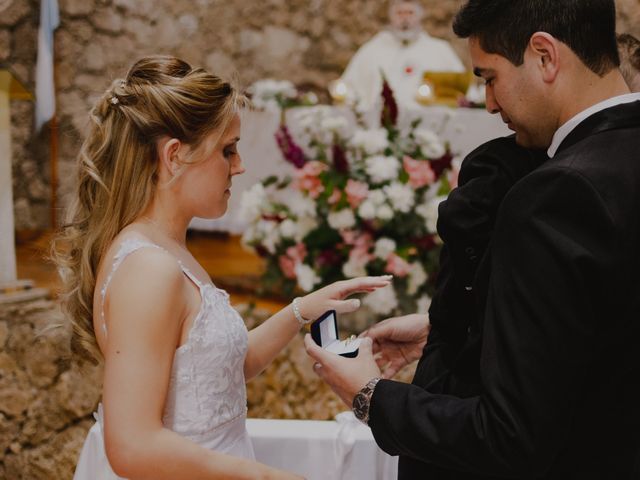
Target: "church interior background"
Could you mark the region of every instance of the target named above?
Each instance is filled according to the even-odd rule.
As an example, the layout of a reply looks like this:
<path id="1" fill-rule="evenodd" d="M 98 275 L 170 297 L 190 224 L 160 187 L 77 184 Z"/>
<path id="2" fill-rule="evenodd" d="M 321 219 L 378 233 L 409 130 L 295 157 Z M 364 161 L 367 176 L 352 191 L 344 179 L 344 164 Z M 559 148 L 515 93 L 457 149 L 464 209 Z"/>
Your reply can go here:
<path id="1" fill-rule="evenodd" d="M 0 302 L 0 479 L 69 479 L 100 394 L 99 367 L 80 366 L 69 360 L 67 329 L 40 335 L 44 327 L 62 319 L 55 306 L 56 275 L 53 266 L 44 259 L 55 224 L 63 221 L 65 207 L 74 185 L 74 163 L 85 128 L 89 106 L 134 59 L 147 54 L 170 53 L 234 81 L 244 89 L 262 79 L 288 80 L 299 89 L 314 92 L 322 103 L 329 100 L 328 88 L 337 80 L 358 48 L 387 25 L 387 1 L 343 0 L 59 0 L 60 22 L 54 36 L 56 120 L 37 133 L 34 128 L 34 102 L 18 99 L 10 101 L 10 137 L 14 223 L 18 265 L 17 278 L 34 280 L 33 290 L 46 289 L 22 302 Z M 249 417 L 329 420 L 343 409 L 336 397 L 316 379 L 298 338 L 261 377 L 248 384 Z M 259 296 L 256 287 L 265 261 L 240 246 L 241 227 L 210 228 L 205 225 L 190 234 L 190 246 L 217 283 L 230 290 L 235 305 L 242 310 L 250 327 L 290 299 L 282 291 Z M 37 0 L 0 0 L 0 69 L 9 69 L 30 92 L 34 92 L 41 2 Z M 423 0 L 426 15 L 422 25 L 433 36 L 447 40 L 468 69 L 469 60 L 464 41 L 455 38 L 450 25 L 461 0 Z M 640 0 L 618 0 L 619 30 L 640 37 Z M 244 138 L 274 135 L 265 125 L 254 119 L 243 132 Z M 6 240 L 14 233 L 0 228 L 0 236 Z M 11 289 L 5 286 L 2 295 L 6 297 Z"/>

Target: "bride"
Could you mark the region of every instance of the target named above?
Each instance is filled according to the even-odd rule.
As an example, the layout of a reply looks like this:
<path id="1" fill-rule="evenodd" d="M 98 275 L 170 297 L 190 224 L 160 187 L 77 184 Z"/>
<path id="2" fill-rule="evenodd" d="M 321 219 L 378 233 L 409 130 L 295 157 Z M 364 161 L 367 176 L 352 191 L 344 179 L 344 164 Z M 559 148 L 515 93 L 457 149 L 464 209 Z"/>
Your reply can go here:
<path id="1" fill-rule="evenodd" d="M 233 177 L 244 172 L 237 148 L 240 135 L 239 109 L 243 100 L 233 87 L 203 70 L 172 57 L 147 57 L 136 62 L 123 80 L 116 81 L 91 111 L 92 128 L 80 151 L 78 188 L 68 223 L 53 249 L 64 276 L 64 307 L 73 324 L 74 352 L 104 363 L 103 399 L 81 454 L 74 479 L 79 480 L 128 479 L 292 479 L 300 477 L 256 462 L 245 426 L 246 412 L 245 381 L 259 374 L 308 321 L 331 309 L 343 312 L 357 310 L 360 301 L 344 299 L 355 292 L 370 292 L 391 282 L 389 277 L 370 277 L 338 282 L 298 299 L 249 333 L 224 292 L 216 287 L 185 246 L 186 230 L 193 216 L 215 218 L 224 214 L 231 191 Z"/>

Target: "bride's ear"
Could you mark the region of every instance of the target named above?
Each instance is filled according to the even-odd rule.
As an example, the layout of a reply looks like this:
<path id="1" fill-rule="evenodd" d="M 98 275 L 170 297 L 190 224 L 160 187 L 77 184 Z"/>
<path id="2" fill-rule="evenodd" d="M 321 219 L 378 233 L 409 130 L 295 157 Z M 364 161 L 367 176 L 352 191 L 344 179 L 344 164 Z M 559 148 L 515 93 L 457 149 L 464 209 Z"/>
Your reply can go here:
<path id="1" fill-rule="evenodd" d="M 183 145 L 179 139 L 166 137 L 166 138 L 160 140 L 158 146 L 158 150 L 160 169 L 165 171 L 168 175 L 169 178 L 174 177 L 180 169 L 182 164 L 180 156 L 182 153 L 182 147 Z"/>

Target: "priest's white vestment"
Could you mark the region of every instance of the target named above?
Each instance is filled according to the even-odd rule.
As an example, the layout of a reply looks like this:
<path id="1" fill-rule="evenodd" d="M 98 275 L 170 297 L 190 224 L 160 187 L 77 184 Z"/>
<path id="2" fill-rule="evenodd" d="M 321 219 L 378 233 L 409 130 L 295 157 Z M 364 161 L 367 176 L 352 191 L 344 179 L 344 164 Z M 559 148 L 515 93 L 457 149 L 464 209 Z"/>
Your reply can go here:
<path id="1" fill-rule="evenodd" d="M 415 97 L 425 71 L 442 71 L 465 72 L 464 66 L 448 42 L 430 36 L 424 32 L 420 32 L 411 42 L 404 42 L 390 31 L 381 31 L 361 47 L 352 58 L 341 79 L 347 84 L 350 92 L 358 101 L 364 110 L 372 108 L 378 100 L 382 86 L 381 70 L 386 77 L 400 106 L 417 106 Z"/>

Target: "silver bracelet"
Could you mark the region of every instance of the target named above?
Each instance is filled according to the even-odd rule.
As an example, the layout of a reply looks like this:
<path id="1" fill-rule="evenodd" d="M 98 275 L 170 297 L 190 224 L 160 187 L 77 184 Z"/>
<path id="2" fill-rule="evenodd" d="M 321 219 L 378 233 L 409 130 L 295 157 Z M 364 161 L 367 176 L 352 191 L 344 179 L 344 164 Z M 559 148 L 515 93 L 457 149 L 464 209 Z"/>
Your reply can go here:
<path id="1" fill-rule="evenodd" d="M 307 325 L 313 321 L 312 319 L 306 319 L 302 316 L 300 312 L 298 303 L 301 297 L 297 297 L 293 299 L 292 306 L 294 315 L 296 319 L 301 326 Z"/>

